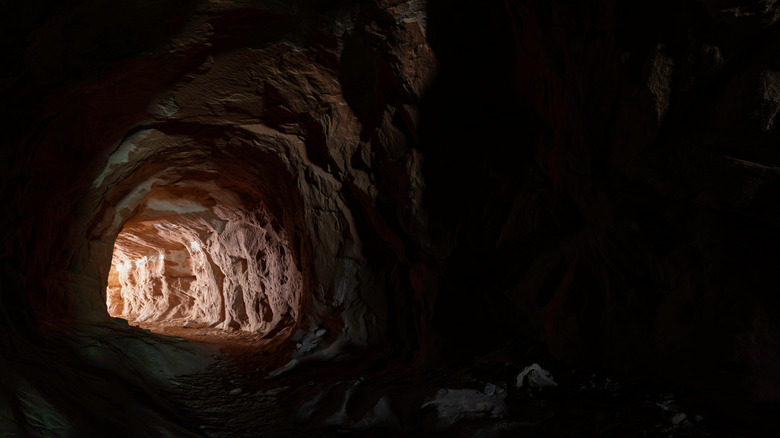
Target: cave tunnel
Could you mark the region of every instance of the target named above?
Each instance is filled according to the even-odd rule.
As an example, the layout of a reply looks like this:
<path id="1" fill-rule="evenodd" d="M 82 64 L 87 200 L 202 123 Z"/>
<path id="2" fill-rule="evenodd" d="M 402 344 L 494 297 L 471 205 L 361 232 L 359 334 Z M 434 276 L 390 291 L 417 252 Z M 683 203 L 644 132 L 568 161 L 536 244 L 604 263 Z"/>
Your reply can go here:
<path id="1" fill-rule="evenodd" d="M 119 199 L 117 205 L 110 209 L 98 226 L 109 225 L 99 234 L 115 238 L 106 291 L 106 304 L 109 315 L 136 322 L 189 324 L 266 333 L 292 326 L 300 314 L 302 283 L 300 248 L 293 249 L 283 226 L 284 216 L 277 217 L 271 214 L 262 199 L 283 194 L 283 179 L 278 174 L 258 168 L 253 175 L 239 167 L 211 168 L 219 161 L 213 156 L 201 157 L 189 150 L 186 158 L 175 160 L 177 167 L 170 167 L 150 177 L 143 168 L 135 172 L 139 176 L 125 178 L 117 196 L 108 195 L 106 199 Z M 123 211 L 132 212 L 117 236 L 116 231 Z M 125 157 L 127 152 L 121 146 L 116 153 Z M 149 168 L 162 169 L 159 161 Z M 133 151 L 138 143 L 128 142 Z"/>
<path id="2" fill-rule="evenodd" d="M 0 431 L 3 436 L 35 437 L 476 436 L 778 436 L 780 407 L 780 158 L 775 118 L 780 108 L 780 5 L 765 1 L 648 1 L 500 0 L 170 1 L 40 0 L 3 5 L 2 109 L 0 267 Z"/>

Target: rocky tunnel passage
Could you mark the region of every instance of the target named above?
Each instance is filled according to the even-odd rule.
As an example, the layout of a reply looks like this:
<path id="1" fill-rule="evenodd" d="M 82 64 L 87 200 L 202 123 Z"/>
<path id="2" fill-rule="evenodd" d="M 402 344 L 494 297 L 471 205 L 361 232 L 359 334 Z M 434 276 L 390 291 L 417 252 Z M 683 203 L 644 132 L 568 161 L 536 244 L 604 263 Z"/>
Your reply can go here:
<path id="1" fill-rule="evenodd" d="M 96 241 L 114 242 L 105 295 L 108 313 L 134 321 L 155 322 L 170 320 L 190 321 L 224 329 L 239 329 L 261 334 L 290 330 L 300 321 L 304 270 L 310 268 L 310 260 L 303 260 L 307 238 L 302 231 L 301 196 L 291 184 L 290 171 L 272 154 L 234 140 L 230 146 L 202 145 L 193 137 L 172 138 L 159 130 L 149 129 L 133 133 L 118 146 L 109 158 L 104 170 L 94 181 L 93 190 L 105 193 L 103 202 L 88 230 Z M 235 153 L 252 160 L 255 167 L 247 169 L 237 163 Z"/>
<path id="2" fill-rule="evenodd" d="M 115 243 L 106 293 L 109 314 L 135 321 L 185 320 L 227 329 L 240 329 L 263 334 L 280 325 L 293 326 L 301 313 L 302 291 L 300 264 L 278 222 L 259 206 L 250 211 L 244 208 L 236 194 L 218 186 L 213 181 L 184 181 L 162 188 L 152 188 L 120 232 Z"/>
<path id="3" fill-rule="evenodd" d="M 0 148 L 0 375 L 0 434 L 103 436 L 122 429 L 134 436 L 253 436 L 260 426 L 283 421 L 315 436 L 377 429 L 379 434 L 552 435 L 611 433 L 628 436 L 760 432 L 780 398 L 780 300 L 776 291 L 780 261 L 780 158 L 775 117 L 780 106 L 780 5 L 769 1 L 647 1 L 503 0 L 492 2 L 426 0 L 166 1 L 43 0 L 12 5 L 0 43 L 9 62 L 0 79 L 5 147 Z M 217 333 L 207 342 L 179 339 L 181 332 L 149 333 L 137 326 L 186 320 Z"/>

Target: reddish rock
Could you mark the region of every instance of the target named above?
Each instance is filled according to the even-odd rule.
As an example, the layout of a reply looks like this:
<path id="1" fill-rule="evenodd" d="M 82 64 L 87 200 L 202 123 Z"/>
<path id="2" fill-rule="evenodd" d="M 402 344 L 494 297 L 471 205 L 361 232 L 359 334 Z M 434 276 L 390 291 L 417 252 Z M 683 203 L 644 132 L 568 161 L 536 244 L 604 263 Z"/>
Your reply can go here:
<path id="1" fill-rule="evenodd" d="M 774 1 L 533 1 L 474 2 L 442 0 L 121 2 L 89 1 L 48 6 L 46 1 L 7 6 L 3 52 L 7 66 L 0 78 L 4 147 L 0 149 L 0 348 L 11 382 L 0 387 L 0 404 L 14 415 L 12 433 L 38 435 L 35 406 L 51 407 L 65 435 L 83 427 L 87 436 L 134 426 L 127 434 L 151 435 L 155 429 L 134 424 L 149 413 L 144 397 L 158 390 L 157 368 L 144 361 L 144 339 L 159 353 L 149 357 L 187 362 L 159 339 L 111 321 L 166 322 L 256 335 L 292 375 L 299 364 L 380 355 L 422 368 L 473 360 L 486 350 L 531 345 L 569 369 L 608 369 L 690 386 L 714 404 L 779 400 L 780 299 L 776 291 L 780 261 L 780 192 L 777 114 L 780 108 L 779 7 Z M 347 402 L 318 416 L 330 426 L 369 427 Z M 114 385 L 79 405 L 69 394 L 92 377 L 79 369 L 103 372 L 96 382 Z M 378 393 L 358 405 L 400 428 L 389 399 Z M 94 401 L 107 405 L 106 423 L 89 430 Z M 190 433 L 151 415 L 169 436 Z M 24 364 L 57 363 L 48 375 Z M 133 345 L 133 358 L 119 357 L 123 345 Z M 155 398 L 160 413 L 176 410 Z M 105 377 L 121 368 L 123 379 Z"/>

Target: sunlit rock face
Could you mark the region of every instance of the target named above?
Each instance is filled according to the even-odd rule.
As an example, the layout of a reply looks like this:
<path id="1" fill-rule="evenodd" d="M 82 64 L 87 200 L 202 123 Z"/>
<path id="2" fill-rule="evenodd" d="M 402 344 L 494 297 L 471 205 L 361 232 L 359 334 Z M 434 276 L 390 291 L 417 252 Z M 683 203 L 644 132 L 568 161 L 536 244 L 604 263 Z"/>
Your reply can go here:
<path id="1" fill-rule="evenodd" d="M 297 268 L 284 231 L 274 226 L 274 220 L 264 210 L 248 211 L 223 203 L 207 207 L 202 204 L 215 204 L 215 199 L 201 190 L 202 200 L 177 198 L 168 191 L 161 191 L 170 199 L 160 198 L 161 192 L 149 194 L 140 211 L 125 224 L 115 243 L 107 290 L 107 303 L 109 314 L 137 321 L 162 321 L 176 319 L 192 320 L 214 327 L 262 332 L 267 332 L 281 324 L 288 327 L 298 318 L 302 290 L 301 273 Z M 223 197 L 236 198 L 223 192 Z"/>

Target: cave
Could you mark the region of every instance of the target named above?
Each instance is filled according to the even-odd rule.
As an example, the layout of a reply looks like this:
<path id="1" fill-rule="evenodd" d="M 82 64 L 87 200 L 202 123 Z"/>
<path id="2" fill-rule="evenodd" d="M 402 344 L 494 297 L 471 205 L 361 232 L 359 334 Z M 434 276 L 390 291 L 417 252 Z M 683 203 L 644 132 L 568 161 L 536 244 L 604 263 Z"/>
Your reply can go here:
<path id="1" fill-rule="evenodd" d="M 121 210 L 134 212 L 116 236 L 115 228 L 110 231 L 115 238 L 106 291 L 106 304 L 109 315 L 136 322 L 158 323 L 172 322 L 264 333 L 291 327 L 301 313 L 301 264 L 299 253 L 294 252 L 279 219 L 270 214 L 261 201 L 263 193 L 241 181 L 261 181 L 261 177 L 242 174 L 239 168 L 222 172 L 202 170 L 196 172 L 199 179 L 187 179 L 179 168 L 169 168 L 174 182 L 165 185 L 162 178 L 145 179 L 120 199 Z M 117 225 L 120 214 L 115 207 L 104 219 Z M 200 166 L 194 163 L 187 168 L 189 174 Z"/>
<path id="2" fill-rule="evenodd" d="M 0 85 L 4 148 L 0 148 L 0 407 L 0 435 L 24 437 L 565 436 L 775 436 L 780 433 L 780 203 L 780 132 L 774 122 L 780 108 L 780 5 L 773 1 L 410 0 L 36 1 L 2 5 L 4 65 Z"/>

